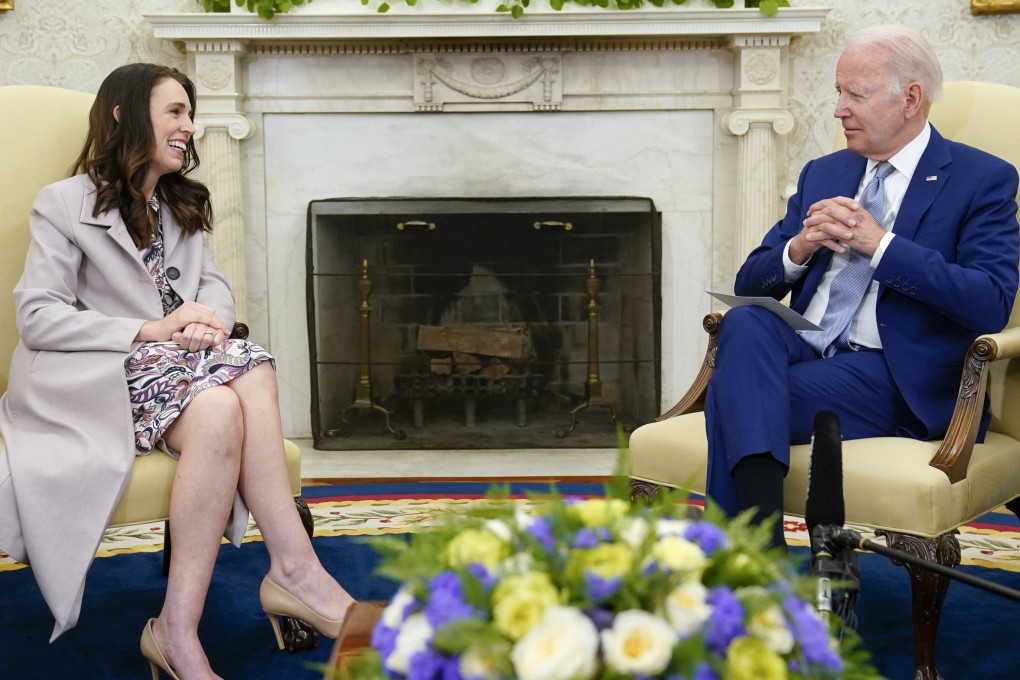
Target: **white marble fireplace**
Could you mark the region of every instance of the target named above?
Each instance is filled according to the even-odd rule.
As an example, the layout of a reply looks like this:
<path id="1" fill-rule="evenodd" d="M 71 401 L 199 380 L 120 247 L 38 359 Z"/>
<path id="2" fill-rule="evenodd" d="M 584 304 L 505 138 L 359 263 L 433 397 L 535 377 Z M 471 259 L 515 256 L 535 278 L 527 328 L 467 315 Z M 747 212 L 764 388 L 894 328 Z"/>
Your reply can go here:
<path id="1" fill-rule="evenodd" d="M 400 6 L 390 16 L 363 12 L 359 3 L 320 1 L 268 22 L 244 13 L 148 15 L 157 37 L 172 41 L 187 53 L 190 74 L 199 89 L 198 117 L 204 180 L 213 191 L 217 227 L 213 239 L 214 254 L 238 293 L 240 315 L 278 359 L 285 434 L 294 438 L 310 436 L 310 389 L 305 280 L 306 213 L 309 201 L 331 198 L 405 197 L 634 196 L 651 198 L 662 215 L 662 406 L 672 405 L 695 375 L 705 343 L 699 320 L 714 307 L 704 290 L 729 289 L 735 265 L 781 213 L 782 138 L 794 125 L 787 108 L 787 47 L 794 36 L 818 31 L 828 9 L 794 7 L 770 19 L 753 10 L 716 10 L 693 6 L 670 10 L 531 12 L 520 20 L 475 9 L 461 14 L 438 2 L 439 12 Z"/>

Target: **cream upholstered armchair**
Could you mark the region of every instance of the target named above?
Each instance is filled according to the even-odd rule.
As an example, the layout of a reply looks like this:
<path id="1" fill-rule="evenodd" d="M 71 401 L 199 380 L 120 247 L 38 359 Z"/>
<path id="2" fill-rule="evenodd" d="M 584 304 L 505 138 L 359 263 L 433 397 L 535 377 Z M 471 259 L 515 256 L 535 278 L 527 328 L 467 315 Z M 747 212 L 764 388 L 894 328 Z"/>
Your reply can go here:
<path id="1" fill-rule="evenodd" d="M 12 292 L 21 274 L 30 239 L 28 221 L 31 205 L 38 191 L 47 184 L 64 178 L 81 149 L 88 127 L 88 114 L 94 98 L 91 94 L 44 86 L 0 86 L 0 188 L 0 347 L 0 394 L 7 389 L 10 359 L 18 341 Z M 155 451 L 150 455 L 136 458 L 130 480 L 109 522 L 110 527 L 168 520 L 171 491 L 177 462 L 163 451 Z M 307 531 L 312 533 L 312 519 L 307 506 L 301 498 L 300 450 L 293 442 L 284 441 L 290 485 Z M 296 623 L 288 625 L 292 647 L 296 648 L 310 645 L 315 632 Z M 169 567 L 170 552 L 169 533 L 167 529 L 163 561 L 164 575 Z M 233 334 L 247 335 L 247 327 L 236 323 Z M 0 456 L 4 441 L 0 438 Z"/>
<path id="2" fill-rule="evenodd" d="M 890 546 L 954 568 L 961 560 L 956 528 L 1002 505 L 1020 514 L 1020 307 L 1015 304 L 1007 330 L 978 338 L 967 351 L 954 415 L 945 440 L 923 442 L 893 436 L 843 442 L 843 479 L 847 523 L 872 527 L 885 536 Z M 692 491 L 704 493 L 707 462 L 707 443 L 702 409 L 705 390 L 714 367 L 717 331 L 724 315 L 717 313 L 706 316 L 702 324 L 709 335 L 708 350 L 696 381 L 679 403 L 653 423 L 637 428 L 630 437 L 632 491 L 636 496 L 653 493 L 658 486 L 675 487 L 690 485 Z M 1020 167 L 1020 89 L 988 83 L 946 82 L 943 100 L 934 106 L 929 119 L 945 138 L 982 148 Z M 935 641 L 948 578 L 908 566 L 912 592 L 916 679 L 936 678 Z M 791 465 L 784 485 L 785 513 L 804 515 L 810 449 L 807 445 L 791 447 Z M 992 422 L 983 444 L 974 444 L 986 391 L 991 398 Z M 840 131 L 835 148 L 846 146 Z"/>

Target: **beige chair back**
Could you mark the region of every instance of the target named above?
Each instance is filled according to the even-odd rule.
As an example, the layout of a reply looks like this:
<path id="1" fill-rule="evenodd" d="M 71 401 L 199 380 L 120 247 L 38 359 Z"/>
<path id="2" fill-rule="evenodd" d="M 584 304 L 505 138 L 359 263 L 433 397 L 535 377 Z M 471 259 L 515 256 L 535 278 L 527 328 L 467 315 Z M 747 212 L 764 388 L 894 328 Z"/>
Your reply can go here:
<path id="1" fill-rule="evenodd" d="M 28 219 L 31 205 L 38 191 L 47 184 L 65 177 L 82 147 L 88 127 L 88 115 L 95 95 L 46 86 L 2 86 L 0 90 L 0 222 L 0 393 L 7 389 L 10 358 L 18 341 L 12 292 L 21 274 L 29 241 Z"/>
<path id="2" fill-rule="evenodd" d="M 944 138 L 984 150 L 1008 161 L 1020 169 L 1020 88 L 993 83 L 966 81 L 944 83 L 943 99 L 933 105 L 928 119 Z M 989 392 L 993 417 L 990 429 L 1020 440 L 1020 359 L 993 363 L 989 383 Z M 1008 328 L 1020 326 L 1020 305 L 1014 304 Z M 841 126 L 837 126 L 835 149 L 845 148 L 846 142 Z"/>

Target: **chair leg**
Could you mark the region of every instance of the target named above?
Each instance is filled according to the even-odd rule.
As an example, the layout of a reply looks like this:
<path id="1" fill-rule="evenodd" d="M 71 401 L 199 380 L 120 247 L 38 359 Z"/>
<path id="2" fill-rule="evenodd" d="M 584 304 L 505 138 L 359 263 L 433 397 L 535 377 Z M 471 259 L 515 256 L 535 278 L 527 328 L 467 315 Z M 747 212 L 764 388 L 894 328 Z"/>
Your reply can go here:
<path id="1" fill-rule="evenodd" d="M 915 666 L 913 680 L 943 680 L 935 665 L 935 646 L 942 608 L 949 583 L 949 578 L 925 569 L 906 564 L 911 583 Z M 960 546 L 955 531 L 931 539 L 885 531 L 880 533 L 887 537 L 889 547 L 906 552 L 919 558 L 953 568 L 959 565 L 961 556 Z"/>
<path id="2" fill-rule="evenodd" d="M 653 483 L 641 480 L 631 479 L 629 482 L 629 494 L 632 502 L 640 501 L 646 504 L 651 504 L 661 495 L 663 491 L 662 487 Z"/>
<path id="3" fill-rule="evenodd" d="M 1005 504 L 1005 507 L 1012 512 L 1020 519 L 1020 498 L 1016 498 Z"/>
<path id="4" fill-rule="evenodd" d="M 305 530 L 310 538 L 313 538 L 314 528 L 314 521 L 308 505 L 301 496 L 295 496 L 294 501 Z"/>
<path id="5" fill-rule="evenodd" d="M 169 573 L 171 557 L 171 543 L 170 522 L 168 518 L 164 523 L 164 546 L 162 560 L 161 573 L 164 577 L 168 577 Z"/>

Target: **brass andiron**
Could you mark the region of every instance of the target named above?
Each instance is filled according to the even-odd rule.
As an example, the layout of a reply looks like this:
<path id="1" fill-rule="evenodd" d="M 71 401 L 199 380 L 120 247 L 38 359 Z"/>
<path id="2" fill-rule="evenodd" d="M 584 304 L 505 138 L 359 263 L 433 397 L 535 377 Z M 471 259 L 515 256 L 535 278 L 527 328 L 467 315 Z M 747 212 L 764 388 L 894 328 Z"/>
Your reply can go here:
<path id="1" fill-rule="evenodd" d="M 342 422 L 347 423 L 347 413 L 353 409 L 376 411 L 384 415 L 387 430 L 398 440 L 406 439 L 406 432 L 394 429 L 390 423 L 390 416 L 393 412 L 373 402 L 372 397 L 372 387 L 370 371 L 370 336 L 369 321 L 372 309 L 368 301 L 372 287 L 372 283 L 368 276 L 368 267 L 367 260 L 362 261 L 362 273 L 356 287 L 361 299 L 359 306 L 360 325 L 359 346 L 359 376 L 356 388 L 356 400 L 341 412 Z"/>
<path id="2" fill-rule="evenodd" d="M 585 285 L 588 296 L 588 373 L 585 385 L 585 401 L 570 411 L 571 421 L 569 428 L 565 430 L 556 430 L 556 438 L 564 438 L 572 432 L 577 423 L 577 417 L 580 412 L 590 407 L 595 406 L 609 409 L 614 424 L 618 422 L 616 404 L 607 400 L 603 396 L 599 367 L 598 330 L 598 309 L 597 298 L 601 285 L 599 280 L 595 275 L 595 264 L 593 258 L 589 262 L 589 273 Z"/>

